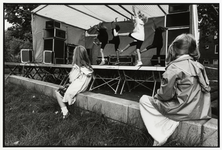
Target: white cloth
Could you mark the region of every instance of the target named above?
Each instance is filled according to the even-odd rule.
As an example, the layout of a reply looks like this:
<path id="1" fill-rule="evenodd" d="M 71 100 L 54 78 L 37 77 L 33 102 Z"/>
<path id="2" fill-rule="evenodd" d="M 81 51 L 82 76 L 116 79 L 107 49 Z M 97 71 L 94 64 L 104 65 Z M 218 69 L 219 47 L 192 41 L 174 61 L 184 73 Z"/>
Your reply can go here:
<path id="1" fill-rule="evenodd" d="M 167 140 L 173 133 L 176 129 L 179 124 L 179 122 L 167 118 L 160 113 L 154 108 L 149 99 L 152 97 L 145 95 L 143 95 L 140 99 L 140 112 L 145 125 L 149 133 L 154 139 L 156 141 L 157 141 L 159 146 L 163 145 Z"/>
<path id="2" fill-rule="evenodd" d="M 91 80 L 92 76 L 92 70 L 87 69 L 89 68 L 83 67 L 80 68 L 76 65 L 74 65 L 69 75 L 69 80 L 71 83 L 67 89 L 62 100 L 64 102 L 68 102 L 69 105 L 74 104 L 76 100 L 76 95 L 81 92 L 84 92 L 87 88 Z"/>
<path id="3" fill-rule="evenodd" d="M 134 29 L 131 35 L 132 37 L 138 40 L 143 41 L 144 41 L 145 37 L 144 24 L 144 23 L 140 18 L 136 17 L 135 18 Z"/>

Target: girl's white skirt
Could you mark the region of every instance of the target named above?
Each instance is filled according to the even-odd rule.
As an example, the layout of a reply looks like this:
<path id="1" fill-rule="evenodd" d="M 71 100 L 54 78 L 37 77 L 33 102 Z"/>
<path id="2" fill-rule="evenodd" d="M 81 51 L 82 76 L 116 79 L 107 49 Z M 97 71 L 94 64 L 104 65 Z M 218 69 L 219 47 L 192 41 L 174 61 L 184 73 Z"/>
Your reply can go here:
<path id="1" fill-rule="evenodd" d="M 163 145 L 167 140 L 173 133 L 176 129 L 179 124 L 179 122 L 172 120 L 163 116 L 160 112 L 155 109 L 150 101 L 150 98 L 153 98 L 144 94 L 140 99 L 140 112 L 145 125 L 149 133 L 154 139 L 157 145 Z"/>

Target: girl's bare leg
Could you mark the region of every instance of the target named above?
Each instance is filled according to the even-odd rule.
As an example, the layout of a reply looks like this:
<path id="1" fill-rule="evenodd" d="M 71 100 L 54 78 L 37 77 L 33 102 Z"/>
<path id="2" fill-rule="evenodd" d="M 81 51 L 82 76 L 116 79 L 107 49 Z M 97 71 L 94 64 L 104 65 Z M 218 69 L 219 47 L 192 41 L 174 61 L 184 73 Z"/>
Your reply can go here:
<path id="1" fill-rule="evenodd" d="M 127 46 L 125 47 L 121 50 L 118 51 L 121 53 L 123 52 L 130 47 L 130 44 L 127 44 L 129 45 L 125 45 Z"/>
<path id="2" fill-rule="evenodd" d="M 65 104 L 62 100 L 62 97 L 58 91 L 56 90 L 55 92 L 58 103 L 60 106 L 61 110 L 63 114 L 63 118 L 67 118 L 66 117 L 68 114 L 69 113 L 67 108 Z"/>
<path id="3" fill-rule="evenodd" d="M 102 60 L 100 64 L 100 65 L 104 65 L 105 64 L 105 60 L 104 56 L 103 49 L 100 49 L 101 56 Z"/>
<path id="4" fill-rule="evenodd" d="M 141 66 L 142 64 L 140 50 L 138 49 L 136 49 L 138 57 L 138 60 L 136 66 Z"/>
<path id="5" fill-rule="evenodd" d="M 120 61 L 119 60 L 119 53 L 117 49 L 116 53 L 117 59 L 117 63 L 118 65 Z"/>

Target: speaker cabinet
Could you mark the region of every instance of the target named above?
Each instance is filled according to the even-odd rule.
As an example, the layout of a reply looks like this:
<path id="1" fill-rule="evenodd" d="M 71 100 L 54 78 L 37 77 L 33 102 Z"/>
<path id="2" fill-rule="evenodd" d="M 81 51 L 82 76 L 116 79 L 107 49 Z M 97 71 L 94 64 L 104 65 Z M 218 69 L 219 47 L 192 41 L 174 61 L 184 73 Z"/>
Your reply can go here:
<path id="1" fill-rule="evenodd" d="M 65 64 L 66 63 L 64 58 L 55 58 L 55 59 L 54 63 L 57 64 Z"/>
<path id="2" fill-rule="evenodd" d="M 66 31 L 60 29 L 60 23 L 55 21 L 46 21 L 46 27 L 44 30 L 44 48 L 45 62 L 43 63 L 49 63 L 64 64 L 66 60 L 65 59 L 65 45 L 66 35 Z"/>
<path id="3" fill-rule="evenodd" d="M 54 54 L 54 52 L 50 50 L 44 50 L 43 53 L 43 63 L 46 64 L 53 64 Z"/>
<path id="4" fill-rule="evenodd" d="M 124 56 L 119 56 L 119 62 L 120 64 L 129 65 L 133 65 L 133 64 L 135 61 L 135 55 L 126 55 Z M 113 55 L 111 56 L 109 56 L 109 64 L 110 64 L 114 65 L 117 61 L 117 56 Z"/>
<path id="5" fill-rule="evenodd" d="M 59 61 L 55 61 L 55 63 L 60 64 L 64 64 L 65 62 L 65 41 L 63 39 L 55 38 L 48 38 L 44 39 L 44 50 L 49 50 L 54 52 L 54 56 L 55 60 L 57 60 L 58 58 Z"/>
<path id="6" fill-rule="evenodd" d="M 45 33 L 44 37 L 47 38 L 52 38 L 53 37 L 65 39 L 66 37 L 66 32 L 63 30 L 56 28 L 48 28 L 50 29 L 45 29 L 45 31 L 44 35 Z"/>
<path id="7" fill-rule="evenodd" d="M 73 60 L 73 55 L 76 45 L 72 44 L 67 44 L 66 47 L 66 51 L 65 56 L 67 65 L 68 64 L 72 64 Z"/>
<path id="8" fill-rule="evenodd" d="M 188 28 L 184 28 L 186 29 L 180 29 L 172 30 L 168 30 L 168 47 L 178 35 L 185 33 L 189 33 L 190 31 L 190 29 Z"/>
<path id="9" fill-rule="evenodd" d="M 161 56 L 156 55 L 153 55 L 152 59 L 151 57 L 151 63 L 154 67 L 156 65 L 165 66 L 165 55 L 159 55 Z"/>
<path id="10" fill-rule="evenodd" d="M 191 5 L 187 4 L 170 4 L 169 7 L 169 13 L 173 13 L 180 12 L 189 11 L 189 6 Z"/>
<path id="11" fill-rule="evenodd" d="M 52 21 L 54 20 L 50 21 L 46 21 L 46 28 L 56 28 L 54 27 L 60 28 L 60 23 L 56 21 Z"/>
<path id="12" fill-rule="evenodd" d="M 188 12 L 184 12 L 180 13 L 168 14 L 166 17 L 166 27 L 170 27 L 183 26 L 189 26 L 190 24 L 190 13 Z"/>
<path id="13" fill-rule="evenodd" d="M 33 50 L 31 49 L 21 49 L 20 53 L 21 55 L 21 62 L 24 63 L 28 63 L 33 61 Z"/>

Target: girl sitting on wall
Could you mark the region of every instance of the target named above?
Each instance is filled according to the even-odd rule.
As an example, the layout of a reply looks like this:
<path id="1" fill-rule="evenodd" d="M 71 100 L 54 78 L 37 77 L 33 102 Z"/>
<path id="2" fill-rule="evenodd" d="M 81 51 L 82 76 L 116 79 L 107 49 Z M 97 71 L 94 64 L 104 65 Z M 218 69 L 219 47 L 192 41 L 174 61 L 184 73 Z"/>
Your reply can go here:
<path id="1" fill-rule="evenodd" d="M 212 118 L 211 117 L 211 111 L 210 88 L 209 83 L 204 66 L 197 62 L 200 56 L 199 51 L 197 47 L 196 41 L 191 34 L 182 34 L 176 37 L 176 38 L 169 47 L 167 59 L 167 65 L 165 73 L 163 73 L 160 89 L 157 90 L 157 94 L 153 97 L 148 96 L 144 94 L 140 99 L 140 110 L 142 118 L 147 129 L 149 133 L 153 138 L 154 142 L 153 146 L 160 146 L 164 144 L 167 140 L 174 132 L 177 128 L 181 121 L 208 119 Z"/>
<path id="2" fill-rule="evenodd" d="M 85 47 L 81 46 L 77 46 L 74 51 L 73 56 L 73 60 L 72 64 L 73 66 L 69 74 L 69 84 L 67 84 L 67 86 L 63 88 L 59 88 L 59 89 L 55 91 L 58 103 L 60 105 L 63 116 L 63 119 L 67 118 L 69 116 L 69 112 L 66 106 L 66 102 L 69 105 L 71 105 L 75 103 L 77 94 L 81 92 L 82 92 L 86 91 L 89 84 L 92 78 L 93 70 L 91 66 L 89 58 L 86 50 Z"/>

